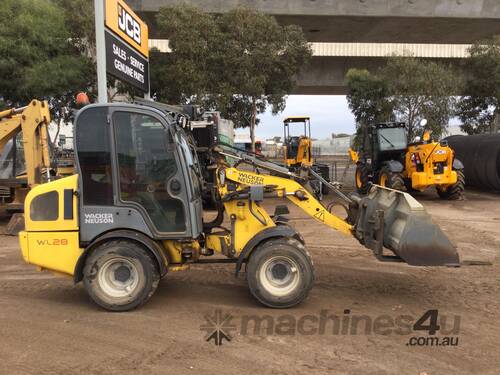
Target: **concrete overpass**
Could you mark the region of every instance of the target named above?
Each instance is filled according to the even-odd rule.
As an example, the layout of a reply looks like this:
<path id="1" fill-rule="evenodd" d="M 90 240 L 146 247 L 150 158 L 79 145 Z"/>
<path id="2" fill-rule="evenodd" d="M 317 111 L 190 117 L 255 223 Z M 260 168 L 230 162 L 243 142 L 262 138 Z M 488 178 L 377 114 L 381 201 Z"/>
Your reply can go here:
<path id="1" fill-rule="evenodd" d="M 310 94 L 345 94 L 344 80 L 345 72 L 351 67 L 374 69 L 384 64 L 384 57 L 395 51 L 412 51 L 415 55 L 428 58 L 448 59 L 454 64 L 466 57 L 465 51 L 467 45 L 481 39 L 500 34 L 500 0 L 254 0 L 126 0 L 129 4 L 145 18 L 151 29 L 151 38 L 159 40 L 167 38 L 158 31 L 155 24 L 155 16 L 160 7 L 184 3 L 193 5 L 212 13 L 222 13 L 238 6 L 252 7 L 258 10 L 275 16 L 280 24 L 296 24 L 301 26 L 310 42 L 318 42 L 329 50 L 324 53 L 316 51 L 311 63 L 299 77 L 297 93 Z M 461 49 L 462 54 L 453 53 L 454 48 Z M 383 51 L 374 55 L 373 50 Z"/>

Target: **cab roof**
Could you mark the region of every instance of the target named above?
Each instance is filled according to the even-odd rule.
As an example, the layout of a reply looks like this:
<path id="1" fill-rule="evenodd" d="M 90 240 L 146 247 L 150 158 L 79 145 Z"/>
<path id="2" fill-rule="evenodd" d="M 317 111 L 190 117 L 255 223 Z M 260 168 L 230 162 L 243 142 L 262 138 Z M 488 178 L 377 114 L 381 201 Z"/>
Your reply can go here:
<path id="1" fill-rule="evenodd" d="M 311 119 L 310 118 L 309 116 L 289 116 L 284 119 L 284 123 L 288 123 L 303 122 Z"/>

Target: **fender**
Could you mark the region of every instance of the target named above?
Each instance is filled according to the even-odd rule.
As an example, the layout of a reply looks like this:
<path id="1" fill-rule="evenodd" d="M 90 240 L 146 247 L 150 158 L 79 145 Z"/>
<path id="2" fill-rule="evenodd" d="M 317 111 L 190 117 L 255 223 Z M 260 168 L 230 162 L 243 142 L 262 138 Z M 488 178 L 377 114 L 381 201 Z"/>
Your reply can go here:
<path id="1" fill-rule="evenodd" d="M 389 168 L 390 171 L 396 173 L 400 173 L 402 172 L 404 168 L 403 164 L 398 161 L 394 160 L 384 161 L 383 165 Z"/>
<path id="2" fill-rule="evenodd" d="M 101 244 L 110 240 L 119 239 L 128 239 L 141 244 L 152 253 L 158 265 L 160 276 L 162 279 L 166 274 L 168 261 L 164 254 L 160 245 L 150 238 L 142 233 L 130 230 L 114 230 L 106 233 L 96 238 L 86 247 L 84 252 L 81 255 L 76 264 L 73 278 L 75 284 L 79 282 L 83 279 L 83 270 L 87 256 L 90 252 Z"/>
<path id="3" fill-rule="evenodd" d="M 303 237 L 293 228 L 288 225 L 280 224 L 274 227 L 268 228 L 260 232 L 249 241 L 244 247 L 239 256 L 236 264 L 235 275 L 237 277 L 241 269 L 242 264 L 243 264 L 253 250 L 261 243 L 267 240 L 272 238 L 287 237 L 292 237 L 305 244 Z"/>
<path id="4" fill-rule="evenodd" d="M 459 159 L 455 158 L 454 158 L 452 166 L 453 170 L 462 170 L 464 169 L 464 165 L 463 164 Z"/>

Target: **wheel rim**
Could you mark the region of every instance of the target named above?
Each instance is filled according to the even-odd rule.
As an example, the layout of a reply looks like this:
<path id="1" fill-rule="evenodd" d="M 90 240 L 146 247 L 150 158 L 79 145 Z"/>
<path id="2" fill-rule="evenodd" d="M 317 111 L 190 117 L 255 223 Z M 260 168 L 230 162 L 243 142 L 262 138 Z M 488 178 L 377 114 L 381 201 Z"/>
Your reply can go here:
<path id="1" fill-rule="evenodd" d="M 388 178 L 386 174 L 382 174 L 380 178 L 380 185 L 384 187 L 386 187 Z"/>
<path id="2" fill-rule="evenodd" d="M 284 296 L 289 294 L 296 289 L 300 282 L 300 277 L 299 266 L 297 262 L 289 257 L 281 256 L 277 257 L 272 257 L 265 262 L 260 269 L 259 276 L 262 286 L 266 291 L 275 296 Z"/>
<path id="3" fill-rule="evenodd" d="M 120 298 L 130 296 L 136 289 L 139 283 L 139 273 L 135 264 L 126 258 L 121 257 L 117 257 L 107 261 L 100 269 L 98 273 L 98 278 L 99 284 L 104 293 L 111 297 Z"/>

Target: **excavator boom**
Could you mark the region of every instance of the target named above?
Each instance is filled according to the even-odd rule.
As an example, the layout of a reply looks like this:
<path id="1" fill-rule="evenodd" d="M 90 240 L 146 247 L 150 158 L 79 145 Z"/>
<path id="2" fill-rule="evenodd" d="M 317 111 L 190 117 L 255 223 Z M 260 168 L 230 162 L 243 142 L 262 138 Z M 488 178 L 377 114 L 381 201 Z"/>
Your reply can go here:
<path id="1" fill-rule="evenodd" d="M 23 143 L 26 163 L 27 183 L 30 187 L 42 182 L 41 174 L 42 168 L 50 168 L 48 131 L 47 127 L 50 122 L 50 115 L 47 101 L 33 100 L 28 106 L 15 109 L 10 109 L 0 112 L 0 155 L 6 144 L 20 132 L 22 131 L 23 135 Z"/>
<path id="2" fill-rule="evenodd" d="M 44 170 L 48 172 L 50 167 L 49 150 L 48 126 L 50 119 L 48 103 L 44 101 L 32 100 L 29 105 L 19 108 L 8 109 L 0 112 L 0 155 L 11 154 L 4 151 L 8 143 L 12 140 L 14 151 L 16 146 L 16 136 L 22 132 L 22 147 L 24 155 L 25 168 L 25 176 L 21 175 L 24 171 L 16 171 L 15 163 L 11 163 L 13 169 L 4 175 L 11 175 L 11 178 L 0 179 L 0 184 L 3 192 L 8 192 L 7 200 L 3 202 L 7 211 L 14 213 L 6 229 L 7 234 L 17 234 L 24 226 L 24 219 L 21 213 L 25 196 L 31 188 L 43 182 L 43 174 Z"/>

